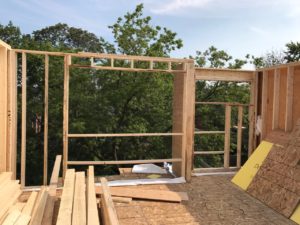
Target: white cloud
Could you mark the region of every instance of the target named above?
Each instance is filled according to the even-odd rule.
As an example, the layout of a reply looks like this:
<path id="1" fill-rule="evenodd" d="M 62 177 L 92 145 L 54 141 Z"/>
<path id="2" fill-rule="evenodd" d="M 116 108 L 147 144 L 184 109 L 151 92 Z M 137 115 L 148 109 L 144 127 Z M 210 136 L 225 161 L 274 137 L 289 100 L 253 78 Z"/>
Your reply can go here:
<path id="1" fill-rule="evenodd" d="M 251 26 L 250 29 L 251 31 L 262 36 L 267 36 L 271 33 L 265 29 L 255 26 Z"/>
<path id="2" fill-rule="evenodd" d="M 168 3 L 157 5 L 159 6 L 151 10 L 153 13 L 160 14 L 165 14 L 174 13 L 180 10 L 191 8 L 202 8 L 208 5 L 215 0 L 174 0 L 170 1 L 166 2 Z"/>

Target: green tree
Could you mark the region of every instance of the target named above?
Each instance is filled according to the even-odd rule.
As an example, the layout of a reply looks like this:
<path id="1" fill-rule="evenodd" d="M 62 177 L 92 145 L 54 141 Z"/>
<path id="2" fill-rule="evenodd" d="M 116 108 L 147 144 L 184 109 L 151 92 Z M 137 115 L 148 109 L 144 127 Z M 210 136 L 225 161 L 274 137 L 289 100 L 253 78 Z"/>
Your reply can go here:
<path id="1" fill-rule="evenodd" d="M 284 57 L 287 62 L 292 62 L 299 61 L 300 59 L 300 42 L 289 42 L 291 43 L 287 43 L 286 46 L 287 50 L 285 52 L 285 57 Z"/>

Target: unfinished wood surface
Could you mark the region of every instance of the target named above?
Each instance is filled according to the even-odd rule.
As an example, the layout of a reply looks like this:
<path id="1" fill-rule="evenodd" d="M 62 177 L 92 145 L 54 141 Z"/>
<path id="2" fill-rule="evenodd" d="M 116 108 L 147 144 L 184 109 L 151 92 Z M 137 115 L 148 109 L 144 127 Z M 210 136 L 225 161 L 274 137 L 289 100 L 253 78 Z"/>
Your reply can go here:
<path id="1" fill-rule="evenodd" d="M 186 79 L 185 90 L 184 113 L 184 115 L 186 123 L 185 139 L 186 139 L 185 145 L 186 157 L 186 170 L 185 177 L 187 181 L 190 181 L 191 179 L 193 167 L 194 156 L 193 151 L 194 153 L 194 141 L 195 119 L 195 73 L 194 64 L 192 63 L 187 63 L 186 67 L 187 67 L 185 79 Z"/>
<path id="2" fill-rule="evenodd" d="M 22 53 L 22 107 L 21 136 L 21 184 L 22 188 L 25 187 L 26 175 L 26 127 L 27 103 L 27 63 L 26 54 L 24 53 Z"/>
<path id="3" fill-rule="evenodd" d="M 172 162 L 180 162 L 183 160 L 174 158 L 172 159 L 162 159 L 144 160 L 131 160 L 113 161 L 68 161 L 67 164 L 70 165 L 108 165 L 125 164 L 137 164 L 154 163 Z"/>
<path id="4" fill-rule="evenodd" d="M 279 106 L 278 125 L 278 129 L 283 130 L 285 130 L 285 125 L 286 111 L 286 107 L 287 89 L 287 68 L 283 68 L 281 69 L 280 70 L 280 79 L 279 86 L 280 84 Z"/>
<path id="5" fill-rule="evenodd" d="M 32 214 L 31 221 L 30 220 L 30 225 L 41 225 L 42 223 L 44 213 L 48 197 L 48 192 L 46 187 L 42 187 L 40 191 L 39 198 L 36 203 L 35 206 L 35 208 Z"/>
<path id="6" fill-rule="evenodd" d="M 262 96 L 261 114 L 262 124 L 261 139 L 262 141 L 265 137 L 266 135 L 266 130 L 267 122 L 266 124 L 267 116 L 267 111 L 268 93 L 268 73 L 267 71 L 263 71 L 263 73 Z"/>
<path id="7" fill-rule="evenodd" d="M 101 198 L 101 210 L 102 220 L 104 225 L 119 225 L 119 221 L 117 215 L 112 198 L 111 194 L 110 189 L 107 184 L 107 180 L 105 178 L 101 178 L 101 185 L 102 189 Z"/>
<path id="8" fill-rule="evenodd" d="M 183 201 L 188 200 L 188 195 L 184 192 L 175 192 L 171 191 L 145 190 L 147 189 L 142 190 L 137 188 L 136 189 L 123 187 L 110 187 L 110 192 L 112 196 L 127 197 L 139 199 L 143 199 L 154 200 L 172 202 L 179 202 Z M 98 194 L 102 194 L 103 190 L 102 191 L 102 187 L 96 186 L 96 193 Z"/>
<path id="9" fill-rule="evenodd" d="M 243 124 L 243 108 L 244 107 L 240 106 L 238 108 L 238 123 L 237 140 L 237 167 L 241 167 L 241 157 L 242 155 L 241 156 L 242 150 L 242 136 L 243 126 L 242 128 Z"/>
<path id="10" fill-rule="evenodd" d="M 253 73 L 255 71 L 239 70 L 223 69 L 203 68 L 195 68 L 195 79 L 198 80 L 218 81 L 228 81 L 245 82 L 249 82 L 253 81 L 254 78 Z"/>
<path id="11" fill-rule="evenodd" d="M 74 192 L 75 174 L 75 170 L 73 169 L 67 169 L 66 174 L 64 182 L 64 186 L 61 198 L 61 201 L 58 214 L 57 221 L 56 225 L 71 225 L 72 223 L 72 218 L 73 202 Z"/>
<path id="12" fill-rule="evenodd" d="M 44 185 L 47 185 L 48 177 L 48 103 L 49 85 L 49 56 L 47 55 L 45 55 L 45 75 L 44 80 L 45 84 L 44 91 L 44 166 L 43 164 L 44 168 L 43 181 Z"/>
<path id="13" fill-rule="evenodd" d="M 230 147 L 231 129 L 231 107 L 230 105 L 226 105 L 225 112 L 225 132 L 224 149 L 224 168 L 229 168 L 230 164 Z"/>
<path id="14" fill-rule="evenodd" d="M 225 131 L 194 131 L 194 134 L 225 134 Z"/>
<path id="15" fill-rule="evenodd" d="M 38 196 L 38 193 L 36 192 L 32 192 L 22 211 L 22 212 L 15 224 L 16 225 L 28 225 L 30 221 L 33 210 Z"/>
<path id="16" fill-rule="evenodd" d="M 297 121 L 300 117 L 300 106 L 299 108 L 300 100 L 300 66 L 296 67 L 294 67 L 294 72 L 293 89 L 293 93 L 294 91 L 293 98 L 293 117 L 292 115 L 293 121 L 293 125 L 297 123 Z"/>
<path id="17" fill-rule="evenodd" d="M 155 136 L 181 136 L 184 134 L 182 133 L 118 133 L 120 134 L 115 133 L 113 134 L 68 134 L 68 137 L 71 138 L 84 138 L 107 137 L 138 137 Z"/>
<path id="18" fill-rule="evenodd" d="M 278 212 L 289 218 L 297 207 L 300 201 L 300 169 L 299 165 L 300 159 L 300 153 L 299 149 L 300 143 L 300 120 L 295 127 L 294 131 L 290 134 L 286 133 L 281 137 L 271 137 L 275 144 L 261 166 L 257 174 L 254 178 L 247 191 L 252 195 L 266 204 Z M 281 139 L 284 139 L 284 142 L 277 142 Z"/>
<path id="19" fill-rule="evenodd" d="M 293 125 L 293 106 L 294 84 L 293 86 L 294 80 L 294 67 L 290 67 L 290 65 L 287 69 L 287 91 L 286 100 L 286 104 L 285 111 L 286 109 L 285 120 L 285 131 L 288 132 L 292 131 Z"/>
<path id="20" fill-rule="evenodd" d="M 184 95 L 185 85 L 184 87 L 185 82 L 184 73 L 178 73 L 174 75 L 173 86 L 173 98 L 172 107 L 173 111 L 172 116 L 172 132 L 175 133 L 177 132 L 184 133 L 185 128 L 186 126 L 184 114 L 183 112 L 184 108 Z M 184 150 L 186 141 L 184 136 L 183 135 L 181 136 L 173 136 L 172 139 L 172 158 L 182 158 L 184 163 L 186 157 L 185 152 Z M 173 169 L 174 173 L 178 176 L 183 176 L 185 173 L 185 165 L 180 162 L 175 162 L 173 165 Z"/>
<path id="21" fill-rule="evenodd" d="M 113 202 L 124 203 L 131 203 L 132 202 L 132 198 L 124 197 L 120 197 L 112 196 L 112 198 Z"/>
<path id="22" fill-rule="evenodd" d="M 96 194 L 95 189 L 94 172 L 94 168 L 93 166 L 89 166 L 88 171 L 87 190 L 87 224 L 90 225 L 99 225 L 99 219 L 97 207 Z"/>
<path id="23" fill-rule="evenodd" d="M 273 130 L 278 128 L 279 126 L 279 110 L 280 92 L 280 71 L 279 69 L 275 69 L 274 75 L 274 79 L 273 100 L 273 113 L 272 124 L 272 128 Z"/>
<path id="24" fill-rule="evenodd" d="M 248 147 L 248 158 L 249 158 L 256 147 L 256 130 L 257 112 L 257 108 L 258 102 L 257 104 L 258 92 L 258 72 L 255 72 L 254 75 L 254 79 L 250 84 L 250 105 L 252 105 L 253 106 L 249 106 L 248 118 L 249 122 L 249 128 Z"/>
<path id="25" fill-rule="evenodd" d="M 273 70 L 269 71 L 268 72 L 268 82 L 267 99 L 267 103 L 266 108 L 267 106 L 266 117 L 266 121 L 265 119 L 266 125 L 266 135 L 268 135 L 271 131 L 272 133 L 273 123 L 273 119 L 274 103 L 273 105 L 274 97 L 274 87 L 275 71 L 271 71 Z"/>
<path id="26" fill-rule="evenodd" d="M 9 50 L 8 53 L 8 114 L 7 147 L 7 171 L 12 171 L 13 177 L 13 179 L 16 179 L 17 155 L 17 57 L 16 53 L 12 50 Z"/>
<path id="27" fill-rule="evenodd" d="M 0 133 L 0 172 L 5 172 L 7 167 L 6 163 L 7 161 L 7 133 L 6 135 L 7 129 L 7 112 L 8 108 L 7 101 L 7 82 L 8 84 L 7 77 L 7 59 L 8 49 L 4 46 L 0 44 L 0 106 L 1 104 L 0 111 L 0 128 L 1 126 Z"/>
<path id="28" fill-rule="evenodd" d="M 63 110 L 63 177 L 65 177 L 66 169 L 67 171 L 68 151 L 68 140 L 69 120 L 69 77 L 70 75 L 69 66 L 71 63 L 71 57 L 69 56 L 65 56 L 64 61 L 64 91 Z"/>
<path id="29" fill-rule="evenodd" d="M 76 172 L 75 179 L 75 187 L 73 204 L 72 219 L 72 225 L 85 225 L 86 223 L 86 195 L 85 188 L 86 190 L 85 183 L 85 173 L 83 172 Z"/>
<path id="30" fill-rule="evenodd" d="M 246 104 L 235 102 L 195 102 L 195 104 L 200 105 L 222 105 L 227 106 L 225 105 L 238 106 L 243 106 L 247 107 L 249 106 L 253 106 L 253 104 Z"/>
<path id="31" fill-rule="evenodd" d="M 54 207 L 56 199 L 56 189 L 58 184 L 58 180 L 61 163 L 62 157 L 61 155 L 57 155 L 56 158 L 52 173 L 49 186 L 49 190 L 48 192 L 49 194 L 48 199 L 46 205 L 45 211 L 43 217 L 42 224 L 45 225 L 52 225 L 53 214 L 54 212 Z"/>
<path id="32" fill-rule="evenodd" d="M 197 155 L 207 155 L 220 154 L 224 154 L 224 151 L 194 151 L 194 154 Z"/>
<path id="33" fill-rule="evenodd" d="M 5 219 L 3 223 L 1 224 L 4 225 L 14 225 L 20 216 L 21 215 L 21 211 L 19 210 L 13 210 Z"/>

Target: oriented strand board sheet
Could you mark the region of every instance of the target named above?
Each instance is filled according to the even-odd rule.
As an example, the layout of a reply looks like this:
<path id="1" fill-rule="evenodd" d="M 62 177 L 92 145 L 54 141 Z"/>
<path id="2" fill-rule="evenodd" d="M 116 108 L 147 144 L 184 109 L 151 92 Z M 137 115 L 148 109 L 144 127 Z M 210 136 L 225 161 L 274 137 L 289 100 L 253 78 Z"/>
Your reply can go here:
<path id="1" fill-rule="evenodd" d="M 286 133 L 286 142 L 282 145 L 274 144 L 269 154 L 247 190 L 251 195 L 265 203 L 267 205 L 283 215 L 289 218 L 291 217 L 298 206 L 300 202 L 300 124 L 298 122 L 294 130 L 291 134 Z"/>
<path id="2" fill-rule="evenodd" d="M 266 141 L 262 141 L 260 144 L 248 160 L 239 171 L 232 180 L 232 182 L 244 190 L 246 190 L 252 181 L 254 177 L 258 171 L 263 162 L 269 153 L 273 145 L 272 143 Z"/>
<path id="3" fill-rule="evenodd" d="M 300 203 L 297 208 L 294 212 L 290 219 L 298 224 L 300 224 Z"/>

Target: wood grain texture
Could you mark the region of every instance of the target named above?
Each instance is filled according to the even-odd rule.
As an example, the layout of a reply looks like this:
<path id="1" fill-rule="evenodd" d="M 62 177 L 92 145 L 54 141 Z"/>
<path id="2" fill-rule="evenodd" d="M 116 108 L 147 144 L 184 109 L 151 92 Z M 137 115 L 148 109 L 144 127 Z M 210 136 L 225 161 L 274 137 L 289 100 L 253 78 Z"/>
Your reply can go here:
<path id="1" fill-rule="evenodd" d="M 272 140 L 274 144 L 270 152 L 260 168 L 260 169 L 249 186 L 247 190 L 251 195 L 265 203 L 267 205 L 283 215 L 289 218 L 292 214 L 300 202 L 300 169 L 299 165 L 300 159 L 300 119 L 291 134 L 280 132 L 271 133 L 267 139 Z"/>

